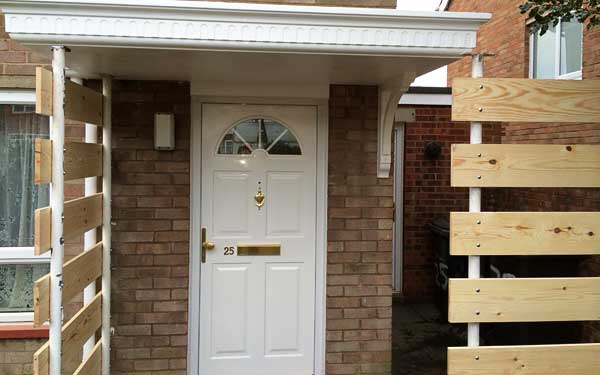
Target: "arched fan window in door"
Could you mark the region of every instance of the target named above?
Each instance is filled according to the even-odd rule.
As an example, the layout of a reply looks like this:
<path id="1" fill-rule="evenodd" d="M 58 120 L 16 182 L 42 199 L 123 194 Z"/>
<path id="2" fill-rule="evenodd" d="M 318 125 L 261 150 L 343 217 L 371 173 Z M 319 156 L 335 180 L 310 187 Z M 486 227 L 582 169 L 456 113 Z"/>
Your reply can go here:
<path id="1" fill-rule="evenodd" d="M 250 154 L 255 150 L 263 150 L 272 155 L 302 155 L 301 149 L 297 139 L 290 129 L 276 121 L 263 118 L 252 118 L 240 122 L 231 128 L 222 139 L 218 150 L 218 154 L 229 155 L 241 155 Z"/>

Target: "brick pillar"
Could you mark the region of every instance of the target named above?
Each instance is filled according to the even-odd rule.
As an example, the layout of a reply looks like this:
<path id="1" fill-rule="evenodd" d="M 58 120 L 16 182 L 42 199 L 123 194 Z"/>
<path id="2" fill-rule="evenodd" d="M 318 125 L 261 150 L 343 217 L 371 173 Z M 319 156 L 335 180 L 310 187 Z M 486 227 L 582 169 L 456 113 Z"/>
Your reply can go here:
<path id="1" fill-rule="evenodd" d="M 332 86 L 330 104 L 329 152 L 328 227 L 327 328 L 327 374 L 390 374 L 391 370 L 392 258 L 393 197 L 393 178 L 378 179 L 376 174 L 377 150 L 377 122 L 378 106 L 377 87 L 357 86 Z"/>

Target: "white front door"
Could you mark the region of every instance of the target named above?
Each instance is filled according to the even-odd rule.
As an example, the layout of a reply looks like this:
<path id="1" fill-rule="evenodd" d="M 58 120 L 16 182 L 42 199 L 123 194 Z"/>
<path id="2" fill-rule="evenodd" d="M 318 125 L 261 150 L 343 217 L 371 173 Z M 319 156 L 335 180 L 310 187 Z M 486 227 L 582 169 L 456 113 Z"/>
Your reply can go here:
<path id="1" fill-rule="evenodd" d="M 202 112 L 202 224 L 206 229 L 206 241 L 214 243 L 214 249 L 208 249 L 201 270 L 200 375 L 296 375 L 313 374 L 314 365 L 316 184 L 316 107 L 224 104 L 203 104 Z"/>

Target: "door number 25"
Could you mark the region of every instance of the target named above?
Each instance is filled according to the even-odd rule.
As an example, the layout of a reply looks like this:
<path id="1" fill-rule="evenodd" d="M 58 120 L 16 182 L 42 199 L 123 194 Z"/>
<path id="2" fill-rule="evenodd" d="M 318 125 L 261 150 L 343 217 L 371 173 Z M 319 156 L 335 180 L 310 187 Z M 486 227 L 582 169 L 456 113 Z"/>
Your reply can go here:
<path id="1" fill-rule="evenodd" d="M 235 247 L 233 246 L 228 246 L 224 247 L 224 255 L 229 256 L 234 255 L 235 253 Z"/>

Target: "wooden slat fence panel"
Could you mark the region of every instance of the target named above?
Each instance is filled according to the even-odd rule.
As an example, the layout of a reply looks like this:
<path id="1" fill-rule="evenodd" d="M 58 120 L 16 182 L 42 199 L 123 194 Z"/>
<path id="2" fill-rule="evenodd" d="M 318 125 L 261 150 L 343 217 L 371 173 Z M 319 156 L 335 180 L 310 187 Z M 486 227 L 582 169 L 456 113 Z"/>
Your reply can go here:
<path id="1" fill-rule="evenodd" d="M 456 255 L 600 255 L 600 212 L 452 212 L 450 216 L 450 255 Z"/>
<path id="2" fill-rule="evenodd" d="M 452 81 L 453 100 L 452 107 L 452 121 L 511 122 L 547 122 L 551 123 L 564 122 L 576 123 L 587 122 L 600 123 L 600 81 L 588 80 L 542 80 L 499 78 L 483 78 L 479 79 L 457 78 Z"/>
<path id="3" fill-rule="evenodd" d="M 69 368 L 76 369 L 80 364 L 80 358 L 82 345 L 101 327 L 101 292 L 96 295 L 92 301 L 77 313 L 62 327 L 62 354 L 63 368 Z M 49 346 L 45 343 L 34 355 L 34 359 L 33 366 L 35 375 L 48 375 L 49 361 Z"/>
<path id="4" fill-rule="evenodd" d="M 103 97 L 101 93 L 68 80 L 65 83 L 65 118 L 70 120 L 83 122 L 93 124 L 100 126 L 103 124 Z M 53 87 L 53 81 L 52 72 L 46 69 L 38 67 L 36 70 L 36 113 L 52 117 L 53 97 L 52 91 Z"/>
<path id="5" fill-rule="evenodd" d="M 34 159 L 34 184 L 47 184 L 51 182 L 52 166 L 52 141 L 48 139 L 35 138 Z"/>
<path id="6" fill-rule="evenodd" d="M 96 194 L 75 199 L 65 202 L 64 207 L 64 238 L 68 239 L 82 234 L 86 231 L 97 227 L 102 224 L 102 192 Z M 36 255 L 42 254 L 50 249 L 51 219 L 51 209 L 48 207 L 35 210 L 34 221 L 34 251 Z"/>
<path id="7" fill-rule="evenodd" d="M 512 279 L 450 279 L 449 290 L 449 322 L 454 323 L 533 322 L 556 321 L 575 321 L 600 320 L 600 278 L 586 277 L 588 278 L 536 278 L 524 279 L 520 278 Z"/>
<path id="8" fill-rule="evenodd" d="M 73 375 L 101 375 L 102 359 L 102 348 L 101 341 L 98 341 L 92 350 L 90 354 L 81 364 L 75 371 Z"/>
<path id="9" fill-rule="evenodd" d="M 62 302 L 63 304 L 72 300 L 77 294 L 81 293 L 86 286 L 100 277 L 102 273 L 102 243 L 98 243 L 91 249 L 80 254 L 64 264 L 63 271 L 63 285 Z M 34 326 L 39 326 L 45 323 L 50 317 L 50 275 L 48 274 L 35 281 L 34 290 Z"/>
<path id="10" fill-rule="evenodd" d="M 600 187 L 600 145 L 535 145 L 513 144 L 457 144 L 452 146 L 451 165 L 451 185 L 457 187 Z"/>

